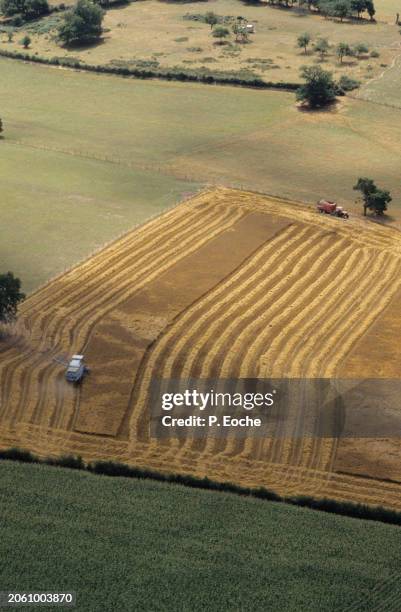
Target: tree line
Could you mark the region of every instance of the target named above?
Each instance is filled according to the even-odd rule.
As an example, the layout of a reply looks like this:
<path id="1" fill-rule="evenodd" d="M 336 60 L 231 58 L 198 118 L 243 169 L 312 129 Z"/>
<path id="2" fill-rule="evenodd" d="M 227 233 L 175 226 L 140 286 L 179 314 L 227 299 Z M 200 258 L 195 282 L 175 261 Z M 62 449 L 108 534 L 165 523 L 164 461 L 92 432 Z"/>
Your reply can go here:
<path id="1" fill-rule="evenodd" d="M 297 4 L 300 8 L 305 6 L 311 11 L 317 12 L 325 17 L 339 18 L 341 22 L 344 18 L 352 18 L 361 19 L 366 12 L 372 21 L 376 12 L 373 0 L 268 0 L 268 4 L 272 6 L 278 6 L 290 8 Z"/>

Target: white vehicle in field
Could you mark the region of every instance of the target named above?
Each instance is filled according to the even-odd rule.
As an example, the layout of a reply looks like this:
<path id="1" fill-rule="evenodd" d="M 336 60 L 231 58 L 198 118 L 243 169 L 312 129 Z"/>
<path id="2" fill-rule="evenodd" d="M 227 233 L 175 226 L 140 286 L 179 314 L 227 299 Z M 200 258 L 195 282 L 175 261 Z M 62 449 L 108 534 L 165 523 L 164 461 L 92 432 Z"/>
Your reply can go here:
<path id="1" fill-rule="evenodd" d="M 73 355 L 67 366 L 65 377 L 68 382 L 80 382 L 85 374 L 89 372 L 88 368 L 84 365 L 84 355 Z"/>

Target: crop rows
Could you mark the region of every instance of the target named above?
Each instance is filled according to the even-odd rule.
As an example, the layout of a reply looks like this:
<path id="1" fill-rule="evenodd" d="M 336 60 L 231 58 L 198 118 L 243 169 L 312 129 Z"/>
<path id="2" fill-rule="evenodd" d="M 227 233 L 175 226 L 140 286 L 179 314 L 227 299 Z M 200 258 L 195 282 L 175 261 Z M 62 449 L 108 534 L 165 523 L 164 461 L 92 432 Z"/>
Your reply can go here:
<path id="1" fill-rule="evenodd" d="M 334 415 L 332 438 L 319 437 L 319 417 L 315 424 L 316 437 L 288 438 L 279 423 L 275 438 L 239 438 L 235 436 L 156 440 L 149 437 L 148 391 L 152 378 L 303 378 L 334 377 L 343 360 L 390 302 L 401 283 L 401 241 L 396 234 L 380 226 L 369 227 L 318 216 L 314 211 L 289 202 L 221 188 L 193 199 L 134 231 L 32 295 L 23 306 L 18 328 L 20 337 L 3 353 L 0 368 L 0 446 L 22 445 L 39 454 L 81 453 L 87 460 L 107 458 L 170 472 L 186 472 L 247 485 L 276 488 L 279 493 L 305 493 L 401 507 L 401 498 L 399 485 L 333 473 L 342 415 Z M 63 382 L 63 368 L 53 359 L 84 351 L 99 321 L 164 272 L 213 238 L 228 230 L 249 211 L 262 211 L 287 219 L 290 223 L 248 257 L 237 269 L 179 314 L 148 349 L 138 370 L 128 412 L 130 419 L 126 433 L 116 438 L 75 433 L 74 422 L 79 406 L 80 393 Z M 306 430 L 301 413 L 293 415 L 298 432 Z"/>

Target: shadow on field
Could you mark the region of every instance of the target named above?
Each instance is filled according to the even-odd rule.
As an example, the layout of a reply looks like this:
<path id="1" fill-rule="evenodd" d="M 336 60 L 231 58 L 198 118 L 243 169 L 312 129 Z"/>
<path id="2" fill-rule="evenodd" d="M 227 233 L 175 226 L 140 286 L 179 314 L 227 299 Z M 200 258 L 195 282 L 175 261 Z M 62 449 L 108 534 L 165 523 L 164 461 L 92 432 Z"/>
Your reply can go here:
<path id="1" fill-rule="evenodd" d="M 106 42 L 104 38 L 105 37 L 101 37 L 97 39 L 93 39 L 83 42 L 79 42 L 61 45 L 63 49 L 74 51 L 84 51 L 90 49 L 95 48 L 102 45 Z"/>
<path id="2" fill-rule="evenodd" d="M 161 2 L 169 4 L 176 4 L 180 5 L 181 4 L 200 3 L 206 3 L 209 1 L 207 0 L 159 0 L 159 2 Z"/>
<path id="3" fill-rule="evenodd" d="M 393 216 L 387 213 L 383 215 L 368 214 L 366 218 L 371 222 L 387 225 L 389 225 L 394 223 L 398 220 Z"/>
<path id="4" fill-rule="evenodd" d="M 310 107 L 306 104 L 298 103 L 296 106 L 297 110 L 300 112 L 311 115 L 323 115 L 336 114 L 338 111 L 340 106 L 338 100 L 334 100 L 334 101 L 330 103 L 323 107 L 319 107 L 313 108 Z"/>

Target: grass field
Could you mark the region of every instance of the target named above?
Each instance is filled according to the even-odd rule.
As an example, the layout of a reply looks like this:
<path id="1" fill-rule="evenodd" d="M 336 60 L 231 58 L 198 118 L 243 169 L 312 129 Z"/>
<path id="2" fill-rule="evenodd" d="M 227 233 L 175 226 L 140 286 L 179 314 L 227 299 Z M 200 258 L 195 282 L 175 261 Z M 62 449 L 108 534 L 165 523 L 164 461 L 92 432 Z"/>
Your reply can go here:
<path id="1" fill-rule="evenodd" d="M 397 527 L 345 518 L 274 503 L 242 498 L 228 494 L 199 491 L 147 481 L 108 478 L 41 466 L 31 466 L 2 462 L 0 466 L 0 516 L 2 525 L 0 575 L 3 590 L 74 590 L 77 594 L 77 609 L 83 612 L 117 609 L 168 610 L 257 610 L 278 609 L 289 612 L 330 612 L 335 609 L 360 611 L 377 609 L 396 610 L 401 593 L 401 584 L 398 571 L 401 561 L 401 530 Z"/>
<path id="2" fill-rule="evenodd" d="M 2 198 L 1 211 L 10 224 L 1 244 L 2 263 L 20 276 L 28 292 L 129 228 L 176 202 L 182 195 L 208 183 L 242 186 L 305 201 L 313 201 L 323 196 L 340 200 L 355 211 L 352 187 L 358 175 L 371 175 L 393 194 L 392 215 L 397 218 L 401 196 L 399 173 L 401 154 L 398 144 L 401 139 L 400 110 L 347 99 L 331 112 L 309 114 L 296 110 L 293 94 L 174 83 L 147 82 L 87 74 L 32 65 L 1 59 L 0 105 L 5 128 L 4 137 L 0 143 Z M 23 252 L 14 247 L 22 242 L 25 246 Z"/>
<path id="3" fill-rule="evenodd" d="M 299 82 L 299 66 L 320 61 L 314 53 L 306 55 L 295 46 L 299 34 L 308 31 L 315 40 L 320 37 L 327 37 L 333 47 L 323 66 L 334 71 L 336 75 L 349 74 L 364 82 L 382 70 L 381 65 L 390 63 L 399 45 L 398 28 L 394 25 L 396 8 L 391 16 L 380 14 L 380 2 L 377 2 L 378 22 L 373 24 L 368 21 L 341 23 L 295 8 L 291 10 L 278 9 L 264 4 L 256 5 L 240 3 L 236 0 L 218 0 L 214 2 L 194 2 L 176 3 L 148 0 L 144 2 L 134 2 L 125 7 L 114 8 L 108 11 L 104 20 L 105 32 L 100 44 L 67 50 L 59 46 L 55 40 L 55 29 L 45 32 L 59 17 L 53 16 L 29 26 L 29 33 L 32 39 L 31 51 L 43 56 L 73 56 L 90 63 L 101 64 L 118 63 L 134 65 L 138 62 L 150 62 L 163 68 L 179 66 L 189 69 L 219 71 L 252 72 L 267 80 Z M 230 36 L 228 44 L 217 44 L 211 33 L 209 25 L 198 21 L 184 19 L 184 15 L 196 15 L 203 14 L 210 9 L 222 17 L 236 18 L 239 14 L 255 24 L 255 34 L 251 36 L 248 44 L 236 44 L 234 35 Z M 346 58 L 341 65 L 335 54 L 334 48 L 341 40 L 351 45 L 364 41 L 372 50 L 380 51 L 380 58 L 372 58 L 368 55 L 361 60 Z M 19 41 L 24 32 L 23 27 L 15 37 L 14 44 L 3 43 L 5 49 L 20 49 Z"/>
<path id="4" fill-rule="evenodd" d="M 400 94 L 401 88 L 401 51 L 395 57 L 388 68 L 376 77 L 368 81 L 356 94 L 358 98 L 387 106 L 391 106 L 401 108 L 401 98 Z"/>
<path id="5" fill-rule="evenodd" d="M 29 292 L 57 274 L 86 257 L 93 251 L 139 223 L 143 222 L 181 199 L 186 190 L 196 190 L 198 185 L 156 173 L 53 151 L 41 150 L 30 146 L 10 144 L 5 140 L 0 146 L 2 197 L 0 206 L 3 222 L 8 228 L 7 240 L 3 235 L 0 247 L 1 268 L 5 270 L 10 269 L 21 278 L 25 292 Z"/>
<path id="6" fill-rule="evenodd" d="M 168 472 L 181 472 L 233 481 L 245 486 L 265 486 L 284 494 L 303 493 L 401 508 L 401 472 L 397 440 L 392 442 L 390 457 L 385 441 L 374 450 L 360 447 L 357 451 L 339 446 L 340 436 L 333 421 L 330 438 L 266 438 L 212 437 L 159 440 L 149 435 L 149 396 L 151 379 L 311 377 L 348 377 L 348 366 L 354 378 L 366 376 L 366 362 L 376 346 L 375 361 L 382 367 L 372 375 L 400 378 L 399 329 L 392 316 L 399 312 L 401 272 L 401 238 L 398 232 L 353 218 L 346 222 L 320 216 L 312 208 L 240 191 L 222 189 L 204 192 L 133 232 L 30 297 L 22 307 L 14 335 L 4 342 L 0 370 L 1 405 L 0 416 L 0 445 L 27 448 L 40 455 L 81 454 L 87 460 L 109 458 Z M 66 383 L 60 361 L 77 352 L 85 354 L 91 371 L 80 389 Z M 373 326 L 380 315 L 382 326 L 376 331 Z M 364 452 L 370 460 L 360 461 Z M 383 481 L 390 476 L 395 483 Z"/>

